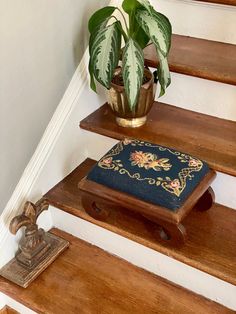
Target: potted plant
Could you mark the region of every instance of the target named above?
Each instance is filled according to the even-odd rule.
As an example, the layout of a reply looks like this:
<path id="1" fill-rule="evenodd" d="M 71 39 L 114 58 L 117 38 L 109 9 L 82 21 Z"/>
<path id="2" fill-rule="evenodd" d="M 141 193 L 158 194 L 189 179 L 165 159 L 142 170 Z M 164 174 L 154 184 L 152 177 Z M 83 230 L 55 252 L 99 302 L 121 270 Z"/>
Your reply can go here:
<path id="1" fill-rule="evenodd" d="M 124 0 L 122 4 L 122 9 L 112 6 L 107 6 L 95 12 L 91 17 L 88 24 L 90 34 L 89 47 L 90 56 L 89 69 L 91 80 L 91 88 L 96 91 L 95 79 L 109 90 L 109 102 L 116 116 L 117 123 L 122 126 L 135 127 L 142 125 L 146 122 L 146 116 L 154 102 L 155 92 L 154 76 L 144 65 L 144 60 L 143 49 L 150 43 L 154 44 L 159 61 L 156 77 L 160 84 L 160 97 L 164 94 L 166 89 L 170 83 L 170 76 L 167 59 L 171 44 L 171 39 L 172 29 L 168 18 L 154 9 L 148 0 Z M 120 16 L 121 21 L 113 14 L 117 11 Z M 125 14 L 129 15 L 127 23 Z M 118 66 L 121 59 L 121 67 Z M 124 45 L 122 48 L 122 41 Z"/>

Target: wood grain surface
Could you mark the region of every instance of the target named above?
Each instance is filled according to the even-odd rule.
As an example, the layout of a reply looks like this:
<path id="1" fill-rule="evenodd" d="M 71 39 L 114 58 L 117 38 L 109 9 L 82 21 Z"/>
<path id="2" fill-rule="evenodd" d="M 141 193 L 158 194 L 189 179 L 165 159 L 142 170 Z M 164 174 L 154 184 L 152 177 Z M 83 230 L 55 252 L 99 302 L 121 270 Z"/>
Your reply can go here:
<path id="1" fill-rule="evenodd" d="M 132 265 L 125 261 L 113 256 L 94 246 L 63 232 L 54 229 L 53 232 L 71 242 L 69 249 L 62 254 L 31 286 L 25 289 L 16 286 L 0 278 L 0 291 L 10 296 L 39 313 L 46 314 L 73 314 L 71 313 L 80 314 L 126 314 L 141 314 L 145 313 L 172 314 L 182 313 L 189 314 L 233 313 L 233 311 L 182 288 L 174 285 L 167 281 Z"/>
<path id="2" fill-rule="evenodd" d="M 173 106 L 157 102 L 156 101 L 149 114 L 147 123 L 143 126 L 137 129 L 124 128 L 120 127 L 115 123 L 115 119 L 110 109 L 106 104 L 80 122 L 81 128 L 120 140 L 126 137 L 131 137 L 140 139 L 171 147 L 178 150 L 191 154 L 207 162 L 212 169 L 236 176 L 236 122 L 226 120 L 183 109 Z"/>
<path id="3" fill-rule="evenodd" d="M 87 194 L 92 194 L 91 198 L 96 195 L 97 197 L 108 201 L 112 204 L 115 204 L 141 214 L 152 217 L 155 221 L 155 218 L 161 219 L 168 222 L 176 224 L 180 223 L 189 213 L 200 198 L 208 188 L 212 182 L 216 175 L 216 173 L 212 170 L 210 170 L 200 183 L 188 197 L 181 207 L 175 211 L 170 210 L 161 206 L 154 204 L 148 203 L 133 196 L 105 186 L 96 182 L 88 180 L 82 180 L 79 184 L 79 188 Z M 135 203 L 135 209 L 133 204 Z"/>
<path id="4" fill-rule="evenodd" d="M 226 5 L 229 5 L 236 6 L 236 0 L 198 0 L 196 1 L 211 3 Z"/>
<path id="5" fill-rule="evenodd" d="M 168 58 L 170 70 L 179 73 L 193 76 L 229 84 L 236 85 L 236 45 L 218 42 L 178 35 L 172 35 L 172 43 L 170 53 Z M 145 60 L 147 65 L 151 67 L 156 67 L 158 63 L 154 46 L 150 44 L 144 51 Z"/>
<path id="6" fill-rule="evenodd" d="M 5 306 L 4 308 L 0 310 L 0 314 L 21 314 L 8 306 Z"/>
<path id="7" fill-rule="evenodd" d="M 161 245 L 153 238 L 152 231 L 153 226 L 148 220 L 137 214 L 126 211 L 113 211 L 106 222 L 96 220 L 89 216 L 82 208 L 80 196 L 78 189 L 78 182 L 86 175 L 89 170 L 94 165 L 95 161 L 87 159 L 68 176 L 61 182 L 49 191 L 45 196 L 48 200 L 50 204 L 62 209 L 72 214 L 95 224 L 153 249 L 176 259 L 193 267 L 203 271 L 230 283 L 236 285 L 236 240 L 236 211 L 232 209 L 216 204 L 208 211 L 200 213 L 193 210 L 183 222 L 188 232 L 188 239 L 185 245 L 181 248 L 173 248 Z"/>

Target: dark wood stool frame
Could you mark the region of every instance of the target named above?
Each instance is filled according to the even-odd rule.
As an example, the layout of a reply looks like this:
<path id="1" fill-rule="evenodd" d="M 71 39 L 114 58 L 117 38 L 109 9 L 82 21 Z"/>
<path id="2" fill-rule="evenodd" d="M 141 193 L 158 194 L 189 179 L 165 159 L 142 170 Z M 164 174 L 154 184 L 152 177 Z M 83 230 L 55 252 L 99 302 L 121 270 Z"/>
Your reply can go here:
<path id="1" fill-rule="evenodd" d="M 131 195 L 110 188 L 87 179 L 86 177 L 81 180 L 78 185 L 81 192 L 82 205 L 87 213 L 95 219 L 105 221 L 111 210 L 119 209 L 132 211 L 140 214 L 155 224 L 155 227 L 153 231 L 154 236 L 161 242 L 176 246 L 184 244 L 187 237 L 187 233 L 182 222 L 192 209 L 203 211 L 210 209 L 215 200 L 214 193 L 210 185 L 216 175 L 215 171 L 210 169 L 210 170 L 203 179 L 197 186 L 184 203 L 181 208 L 175 211 L 172 211 L 166 208 L 140 200 Z"/>

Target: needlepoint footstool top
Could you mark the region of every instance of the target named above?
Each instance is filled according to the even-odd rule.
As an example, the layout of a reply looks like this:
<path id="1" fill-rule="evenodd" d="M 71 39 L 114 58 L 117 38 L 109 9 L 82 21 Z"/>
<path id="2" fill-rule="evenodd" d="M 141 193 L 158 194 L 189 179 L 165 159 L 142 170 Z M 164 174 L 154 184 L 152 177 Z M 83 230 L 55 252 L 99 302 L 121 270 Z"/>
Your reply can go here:
<path id="1" fill-rule="evenodd" d="M 173 149 L 148 142 L 142 141 L 135 139 L 125 139 L 117 144 L 102 157 L 87 175 L 87 179 L 106 186 L 113 189 L 129 194 L 139 199 L 165 208 L 173 212 L 177 211 L 209 171 L 208 165 L 200 159 L 179 151 Z"/>

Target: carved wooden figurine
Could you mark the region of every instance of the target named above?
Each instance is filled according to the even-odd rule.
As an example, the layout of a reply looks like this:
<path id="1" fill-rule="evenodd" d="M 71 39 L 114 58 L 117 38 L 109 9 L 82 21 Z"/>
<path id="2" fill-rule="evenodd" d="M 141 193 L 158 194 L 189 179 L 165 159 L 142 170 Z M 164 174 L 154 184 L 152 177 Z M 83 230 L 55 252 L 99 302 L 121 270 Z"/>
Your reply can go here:
<path id="1" fill-rule="evenodd" d="M 31 269 L 37 266 L 45 255 L 49 251 L 51 247 L 50 238 L 46 237 L 46 232 L 42 229 L 38 229 L 38 225 L 36 223 L 37 218 L 40 213 L 49 206 L 45 201 L 40 204 L 35 205 L 30 202 L 26 202 L 24 209 L 22 214 L 17 216 L 11 221 L 10 228 L 11 233 L 16 234 L 19 229 L 26 227 L 22 238 L 19 244 L 19 249 L 16 254 L 16 258 L 19 263 L 26 268 Z"/>

